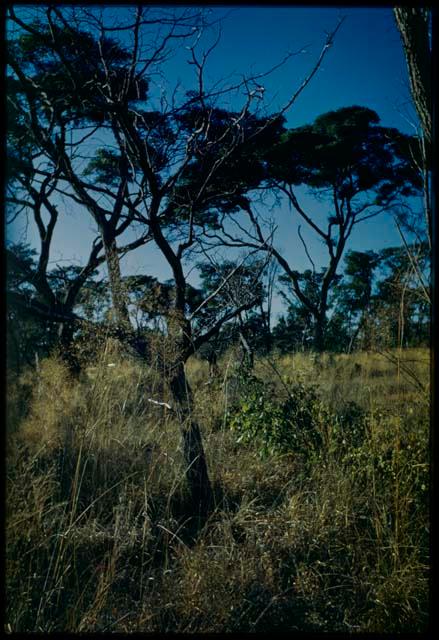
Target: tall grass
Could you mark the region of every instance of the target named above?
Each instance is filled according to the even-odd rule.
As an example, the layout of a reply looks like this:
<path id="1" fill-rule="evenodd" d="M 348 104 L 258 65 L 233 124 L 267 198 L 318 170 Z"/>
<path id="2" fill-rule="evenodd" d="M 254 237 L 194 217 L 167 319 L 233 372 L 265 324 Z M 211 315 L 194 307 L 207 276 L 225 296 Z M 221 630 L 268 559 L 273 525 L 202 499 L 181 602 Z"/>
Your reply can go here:
<path id="1" fill-rule="evenodd" d="M 262 455 L 258 441 L 238 442 L 236 433 L 229 428 L 230 418 L 239 411 L 242 389 L 231 352 L 222 359 L 219 377 L 209 380 L 207 364 L 194 358 L 188 365 L 188 374 L 194 389 L 197 417 L 201 422 L 216 506 L 204 521 L 187 518 L 187 498 L 178 428 L 170 409 L 148 401 L 171 402 L 160 372 L 107 352 L 77 380 L 70 377 L 60 361 L 52 358 L 42 362 L 40 373 L 28 371 L 8 389 L 9 424 L 7 470 L 6 561 L 7 631 L 227 632 L 312 631 L 422 632 L 428 624 L 429 528 L 428 499 L 429 457 L 428 352 L 411 350 L 399 355 L 424 385 L 424 391 L 392 361 L 378 354 L 324 355 L 318 360 L 302 354 L 257 360 L 255 374 L 270 387 L 274 402 L 281 402 L 294 383 L 317 384 L 319 397 L 327 409 L 315 426 L 322 433 L 323 448 L 310 461 L 303 452 L 285 451 Z"/>

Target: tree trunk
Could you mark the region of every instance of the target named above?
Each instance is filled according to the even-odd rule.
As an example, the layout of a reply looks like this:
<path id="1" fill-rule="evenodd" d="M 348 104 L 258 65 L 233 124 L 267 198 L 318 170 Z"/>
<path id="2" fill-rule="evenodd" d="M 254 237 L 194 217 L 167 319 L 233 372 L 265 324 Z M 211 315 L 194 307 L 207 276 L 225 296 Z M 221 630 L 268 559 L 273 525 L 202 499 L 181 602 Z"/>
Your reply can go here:
<path id="1" fill-rule="evenodd" d="M 411 94 L 419 117 L 423 132 L 423 138 L 421 142 L 421 151 L 423 160 L 424 198 L 424 206 L 430 249 L 432 245 L 432 215 L 429 182 L 429 175 L 432 165 L 433 141 L 432 100 L 432 70 L 431 51 L 429 33 L 429 20 L 430 10 L 424 7 L 395 7 L 394 12 L 395 18 L 402 40 L 409 74 Z"/>
<path id="2" fill-rule="evenodd" d="M 104 230 L 101 233 L 105 252 L 112 302 L 115 318 L 115 322 L 118 328 L 129 332 L 132 330 L 127 304 L 127 300 L 122 281 L 120 266 L 120 259 L 117 250 L 116 242 L 114 238 Z"/>
<path id="3" fill-rule="evenodd" d="M 242 353 L 241 364 L 243 366 L 248 370 L 252 370 L 254 366 L 254 352 L 246 338 L 244 334 L 244 330 L 240 328 L 239 335 L 241 346 Z"/>
<path id="4" fill-rule="evenodd" d="M 212 491 L 207 469 L 206 459 L 199 426 L 193 418 L 193 399 L 192 392 L 188 383 L 183 362 L 179 362 L 175 367 L 170 381 L 170 387 L 180 422 L 184 458 L 186 466 L 186 476 L 191 496 L 192 508 L 192 514 L 201 516 L 206 515 L 212 503 Z"/>
<path id="5" fill-rule="evenodd" d="M 63 322 L 58 326 L 58 347 L 62 359 L 66 364 L 73 376 L 77 377 L 81 371 L 81 367 L 77 356 L 72 348 L 74 329 L 73 323 Z"/>
<path id="6" fill-rule="evenodd" d="M 17 376 L 21 375 L 22 365 L 22 360 L 21 351 L 15 330 L 12 322 L 8 316 L 7 325 L 6 338 L 7 350 L 7 355 L 6 360 L 8 369 L 16 371 Z"/>
<path id="7" fill-rule="evenodd" d="M 314 349 L 319 353 L 323 352 L 325 347 L 325 340 L 326 318 L 326 314 L 321 314 L 316 317 L 315 321 L 314 338 Z"/>
<path id="8" fill-rule="evenodd" d="M 421 7 L 396 7 L 393 12 L 402 38 L 408 69 L 412 96 L 420 119 L 426 143 L 426 151 L 427 159 L 431 160 L 430 156 L 432 140 L 431 84 L 431 57 L 429 39 L 428 11 Z"/>

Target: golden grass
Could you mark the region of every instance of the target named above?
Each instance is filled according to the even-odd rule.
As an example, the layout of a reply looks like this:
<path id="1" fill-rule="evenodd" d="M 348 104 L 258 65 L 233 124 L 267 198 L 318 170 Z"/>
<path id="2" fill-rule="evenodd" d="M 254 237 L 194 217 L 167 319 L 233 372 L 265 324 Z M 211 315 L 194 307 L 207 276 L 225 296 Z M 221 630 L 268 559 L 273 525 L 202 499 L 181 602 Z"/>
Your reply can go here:
<path id="1" fill-rule="evenodd" d="M 324 355 L 319 359 L 302 354 L 256 360 L 255 374 L 272 386 L 276 397 L 283 398 L 294 381 L 317 384 L 320 396 L 334 413 L 359 407 L 353 418 L 365 422 L 364 441 L 340 447 L 332 425 L 324 425 L 327 449 L 310 465 L 293 453 L 261 457 L 256 443 L 238 444 L 226 418 L 240 404 L 234 359 L 229 353 L 219 362 L 220 376 L 209 382 L 207 363 L 192 358 L 188 366 L 215 496 L 215 507 L 205 522 L 187 518 L 184 470 L 177 425 L 171 412 L 147 400 L 171 401 L 159 373 L 109 352 L 74 382 L 57 359 L 42 361 L 40 375 L 28 371 L 9 391 L 9 413 L 13 427 L 8 438 L 6 532 L 7 536 L 6 573 L 8 631 L 77 632 L 115 631 L 136 632 L 423 631 L 428 623 L 429 520 L 428 515 L 428 352 L 420 349 L 389 353 L 392 361 L 380 354 Z M 424 384 L 424 391 L 407 372 L 402 375 L 402 363 Z M 15 406 L 26 398 L 26 411 Z"/>

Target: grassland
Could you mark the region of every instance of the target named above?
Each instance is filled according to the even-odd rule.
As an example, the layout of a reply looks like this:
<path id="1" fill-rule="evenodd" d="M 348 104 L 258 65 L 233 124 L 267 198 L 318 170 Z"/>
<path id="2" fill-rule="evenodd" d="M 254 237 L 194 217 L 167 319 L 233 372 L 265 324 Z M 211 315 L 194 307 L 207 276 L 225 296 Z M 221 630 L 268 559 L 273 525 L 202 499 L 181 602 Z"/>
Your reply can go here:
<path id="1" fill-rule="evenodd" d="M 297 383 L 315 388 L 322 410 L 314 415 L 323 445 L 316 452 L 279 450 L 263 456 L 259 438 L 239 439 L 229 423 L 242 407 L 242 387 L 232 350 L 219 362 L 219 377 L 209 380 L 207 363 L 194 359 L 188 363 L 188 374 L 195 393 L 196 414 L 202 428 L 209 469 L 215 495 L 215 508 L 206 520 L 189 518 L 179 431 L 171 410 L 148 401 L 171 402 L 160 372 L 106 353 L 76 381 L 54 357 L 42 362 L 40 372 L 30 371 L 8 382 L 6 551 L 7 631 L 126 632 L 217 632 L 324 631 L 417 632 L 427 629 L 429 606 L 429 353 L 422 349 L 382 354 L 364 353 L 315 357 L 303 354 L 257 359 L 254 373 L 275 403 L 282 403 Z"/>

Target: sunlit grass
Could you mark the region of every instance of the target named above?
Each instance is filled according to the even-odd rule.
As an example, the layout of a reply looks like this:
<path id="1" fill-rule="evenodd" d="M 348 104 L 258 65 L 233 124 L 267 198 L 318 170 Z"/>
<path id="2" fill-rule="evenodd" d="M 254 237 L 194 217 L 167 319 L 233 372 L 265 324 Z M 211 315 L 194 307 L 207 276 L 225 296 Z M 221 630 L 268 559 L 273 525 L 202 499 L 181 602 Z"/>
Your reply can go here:
<path id="1" fill-rule="evenodd" d="M 218 377 L 209 380 L 208 364 L 193 357 L 187 366 L 193 391 L 216 502 L 207 522 L 187 518 L 183 459 L 178 426 L 171 410 L 148 400 L 173 404 L 159 371 L 109 353 L 91 364 L 77 381 L 70 377 L 58 359 L 43 360 L 39 374 L 29 371 L 9 391 L 10 434 L 8 438 L 6 531 L 7 541 L 6 593 L 8 631 L 139 632 L 333 631 L 414 632 L 425 629 L 428 619 L 428 445 L 429 415 L 428 396 L 429 352 L 421 349 L 389 353 L 391 359 L 371 353 L 314 357 L 305 354 L 257 359 L 254 373 L 274 389 L 275 399 L 285 397 L 294 381 L 317 385 L 319 394 L 334 416 L 349 411 L 353 421 L 363 420 L 364 436 L 360 443 L 339 445 L 333 423 L 319 425 L 325 435 L 325 449 L 311 466 L 295 453 L 261 456 L 256 442 L 239 443 L 228 425 L 228 415 L 240 405 L 236 361 L 229 352 L 220 360 Z M 401 363 L 410 367 L 425 389 L 401 371 Z"/>

